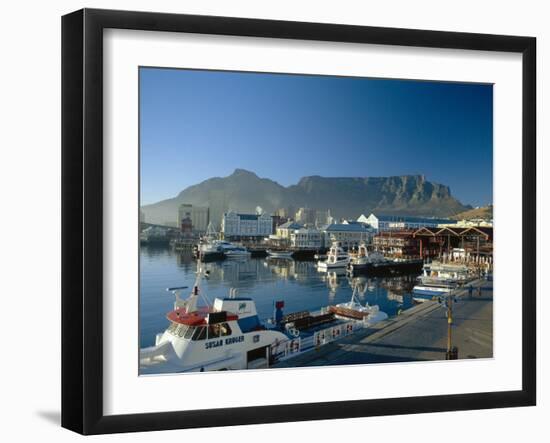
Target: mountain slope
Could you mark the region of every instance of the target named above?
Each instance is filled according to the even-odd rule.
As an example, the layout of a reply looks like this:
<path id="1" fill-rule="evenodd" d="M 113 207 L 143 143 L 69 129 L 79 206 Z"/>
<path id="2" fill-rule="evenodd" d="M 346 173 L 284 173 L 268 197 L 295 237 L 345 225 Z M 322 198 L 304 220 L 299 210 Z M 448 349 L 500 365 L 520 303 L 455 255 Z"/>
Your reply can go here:
<path id="1" fill-rule="evenodd" d="M 480 207 L 472 209 L 456 214 L 454 217 L 459 220 L 463 220 L 480 219 L 489 220 L 493 218 L 493 205 L 487 205 L 489 206 Z"/>

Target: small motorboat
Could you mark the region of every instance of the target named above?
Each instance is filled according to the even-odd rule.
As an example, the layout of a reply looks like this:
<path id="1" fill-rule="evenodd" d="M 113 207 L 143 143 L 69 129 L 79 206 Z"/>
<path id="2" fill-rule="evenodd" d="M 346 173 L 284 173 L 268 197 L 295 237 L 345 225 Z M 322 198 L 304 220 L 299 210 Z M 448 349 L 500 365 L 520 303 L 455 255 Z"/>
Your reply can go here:
<path id="1" fill-rule="evenodd" d="M 268 250 L 266 251 L 269 257 L 275 258 L 288 259 L 292 258 L 292 256 L 294 252 L 293 251 L 277 250 Z"/>

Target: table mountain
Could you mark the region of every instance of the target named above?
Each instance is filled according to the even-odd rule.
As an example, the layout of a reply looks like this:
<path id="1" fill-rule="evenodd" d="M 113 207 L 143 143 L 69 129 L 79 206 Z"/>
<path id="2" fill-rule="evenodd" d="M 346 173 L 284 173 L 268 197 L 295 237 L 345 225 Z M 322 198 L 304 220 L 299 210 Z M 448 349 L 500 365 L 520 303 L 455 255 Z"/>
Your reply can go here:
<path id="1" fill-rule="evenodd" d="M 292 208 L 307 207 L 322 210 L 330 209 L 333 216 L 338 217 L 355 218 L 363 213 L 367 214 L 371 212 L 389 214 L 433 216 L 444 217 L 472 208 L 462 204 L 452 196 L 449 187 L 428 181 L 421 175 L 415 175 L 384 177 L 331 177 L 311 176 L 302 178 L 297 184 L 285 187 L 270 179 L 258 177 L 255 173 L 237 168 L 232 174 L 226 177 L 211 178 L 183 190 L 176 197 L 142 207 L 147 222 L 164 224 L 176 222 L 177 218 L 178 206 L 183 203 L 210 207 L 211 220 L 218 224 L 224 211 L 231 210 L 253 213 L 258 205 L 265 211 L 272 212 L 279 208 Z"/>

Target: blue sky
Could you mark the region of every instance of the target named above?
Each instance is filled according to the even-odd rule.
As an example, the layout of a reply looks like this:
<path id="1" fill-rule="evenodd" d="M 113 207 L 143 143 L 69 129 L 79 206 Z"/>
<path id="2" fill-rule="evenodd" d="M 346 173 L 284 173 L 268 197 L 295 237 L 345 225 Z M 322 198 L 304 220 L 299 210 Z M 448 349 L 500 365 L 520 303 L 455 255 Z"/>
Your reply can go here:
<path id="1" fill-rule="evenodd" d="M 141 203 L 146 204 L 173 197 L 183 189 L 211 177 L 229 175 L 237 168 L 247 169 L 287 186 L 308 175 L 335 176 L 379 176 L 424 174 L 428 180 L 449 185 L 453 195 L 465 204 L 482 205 L 492 202 L 493 91 L 492 85 L 357 78 L 140 68 Z"/>

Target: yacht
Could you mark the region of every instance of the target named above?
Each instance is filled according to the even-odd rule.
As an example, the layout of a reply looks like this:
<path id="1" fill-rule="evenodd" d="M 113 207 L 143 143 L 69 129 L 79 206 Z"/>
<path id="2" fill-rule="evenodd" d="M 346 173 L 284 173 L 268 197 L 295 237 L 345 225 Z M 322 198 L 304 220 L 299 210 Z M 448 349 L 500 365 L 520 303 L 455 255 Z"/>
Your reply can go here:
<path id="1" fill-rule="evenodd" d="M 350 274 L 354 274 L 365 273 L 371 275 L 396 275 L 408 273 L 420 273 L 422 268 L 423 263 L 423 259 L 393 258 L 388 258 L 378 251 L 369 252 L 366 245 L 362 242 L 357 252 L 352 258 L 347 268 Z"/>
<path id="2" fill-rule="evenodd" d="M 277 301 L 274 305 L 274 315 L 270 322 L 264 323 L 258 317 L 254 300 L 248 297 L 238 297 L 233 289 L 228 297 L 216 298 L 212 304 L 200 289 L 200 280 L 204 274 L 200 260 L 197 279 L 189 297 L 184 300 L 179 296 L 185 287 L 168 288 L 175 296 L 174 308 L 166 316 L 169 324 L 166 330 L 156 335 L 154 346 L 140 349 L 139 360 L 140 375 L 148 375 L 166 373 L 197 372 L 236 369 L 255 369 L 264 368 L 318 348 L 386 319 L 387 315 L 376 306 L 363 306 L 356 300 L 354 291 L 350 302 L 326 307 L 314 312 L 303 311 L 283 315 L 284 301 Z M 199 306 L 199 296 L 206 302 L 206 306 Z"/>
<path id="3" fill-rule="evenodd" d="M 224 241 L 218 241 L 218 246 L 223 254 L 224 254 L 226 258 L 247 258 L 251 256 L 251 252 L 244 247 L 236 245 L 230 242 Z"/>
<path id="4" fill-rule="evenodd" d="M 422 275 L 418 277 L 418 282 L 413 289 L 413 297 L 417 299 L 425 299 L 449 294 L 459 286 L 469 282 L 475 278 L 469 268 L 463 265 L 435 262 L 424 264 Z"/>
<path id="5" fill-rule="evenodd" d="M 377 251 L 369 252 L 365 243 L 361 243 L 358 248 L 357 252 L 353 254 L 348 265 L 348 269 L 352 271 L 358 271 L 365 270 L 371 267 L 375 263 L 382 263 L 390 261 L 385 258 L 383 254 Z"/>
<path id="6" fill-rule="evenodd" d="M 318 270 L 322 271 L 326 271 L 330 269 L 341 268 L 345 269 L 350 261 L 350 257 L 348 253 L 342 248 L 338 242 L 333 242 L 332 245 L 327 254 L 327 259 L 323 261 L 319 261 L 317 265 Z"/>

